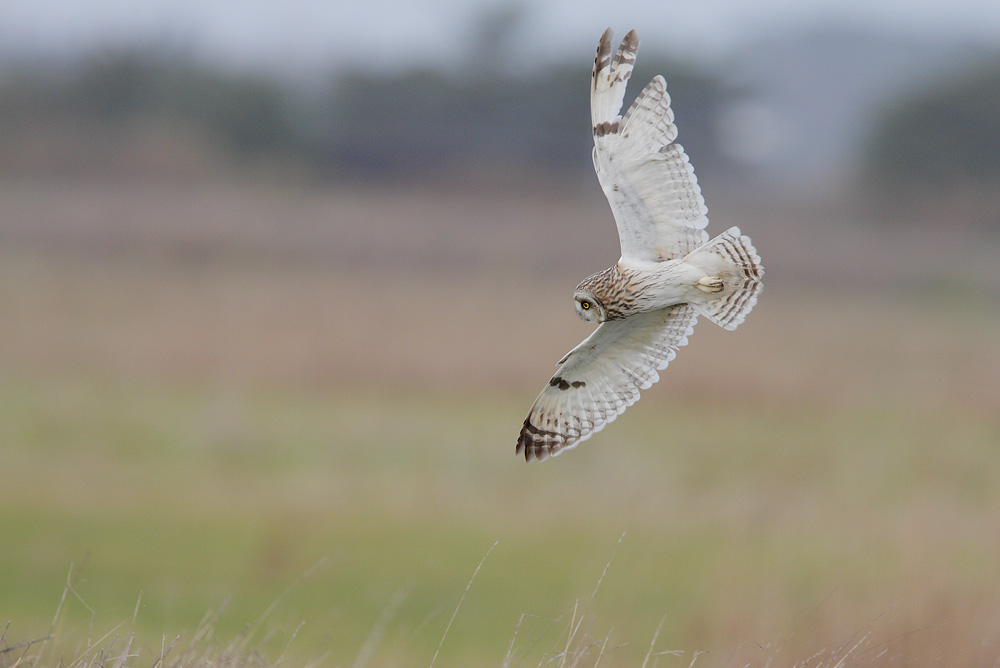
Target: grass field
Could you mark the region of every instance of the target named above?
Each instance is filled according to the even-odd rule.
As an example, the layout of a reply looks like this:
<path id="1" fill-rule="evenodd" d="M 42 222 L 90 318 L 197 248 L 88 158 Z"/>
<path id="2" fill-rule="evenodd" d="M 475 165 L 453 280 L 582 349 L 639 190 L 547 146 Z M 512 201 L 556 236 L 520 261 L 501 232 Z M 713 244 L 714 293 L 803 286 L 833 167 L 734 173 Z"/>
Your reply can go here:
<path id="1" fill-rule="evenodd" d="M 341 192 L 22 183 L 0 188 L 6 207 L 0 256 L 0 625 L 10 620 L 0 648 L 56 632 L 33 663 L 41 668 L 99 656 L 98 648 L 135 634 L 131 665 L 154 664 L 164 642 L 192 638 L 207 612 L 221 610 L 205 643 L 221 650 L 244 633 L 266 663 L 344 666 L 643 666 L 846 665 L 995 666 L 1000 654 L 1000 307 L 995 266 L 999 245 L 983 233 L 926 227 L 881 233 L 858 222 L 830 224 L 822 218 L 712 210 L 715 231 L 737 222 L 754 237 L 769 273 L 755 314 L 733 335 L 703 322 L 658 385 L 614 425 L 571 454 L 529 467 L 513 453 L 518 426 L 555 360 L 589 331 L 572 313 L 568 295 L 578 279 L 616 259 L 614 234 L 600 201 L 557 190 L 519 198 L 461 191 Z M 11 665 L 20 650 L 0 653 L 0 664 Z"/>

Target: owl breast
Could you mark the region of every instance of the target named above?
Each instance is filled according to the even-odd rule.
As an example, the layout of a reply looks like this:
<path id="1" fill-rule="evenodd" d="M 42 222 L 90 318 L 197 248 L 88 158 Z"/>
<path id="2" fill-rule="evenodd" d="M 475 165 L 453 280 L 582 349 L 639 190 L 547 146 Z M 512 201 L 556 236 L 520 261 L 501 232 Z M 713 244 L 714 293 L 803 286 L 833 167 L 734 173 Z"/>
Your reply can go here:
<path id="1" fill-rule="evenodd" d="M 578 291 L 589 292 L 604 308 L 606 320 L 620 320 L 636 314 L 657 310 L 685 302 L 692 286 L 703 274 L 700 270 L 679 260 L 671 260 L 665 262 L 634 264 L 618 263 L 585 279 L 577 287 Z"/>

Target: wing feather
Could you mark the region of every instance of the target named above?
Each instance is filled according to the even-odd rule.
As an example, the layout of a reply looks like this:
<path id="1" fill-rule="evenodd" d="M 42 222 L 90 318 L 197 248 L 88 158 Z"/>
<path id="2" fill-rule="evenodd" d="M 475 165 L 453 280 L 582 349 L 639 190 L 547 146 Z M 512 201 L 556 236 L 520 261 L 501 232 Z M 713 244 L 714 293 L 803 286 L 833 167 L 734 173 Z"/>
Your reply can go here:
<path id="1" fill-rule="evenodd" d="M 697 318 L 695 309 L 685 303 L 668 308 L 640 314 L 627 319 L 604 322 L 585 340 L 564 357 L 558 370 L 536 399 L 522 427 L 515 450 L 529 460 L 542 460 L 574 447 L 605 427 L 639 399 L 640 393 L 658 380 L 659 374 L 675 356 L 677 348 L 686 345 Z"/>
<path id="2" fill-rule="evenodd" d="M 628 79 L 631 74 L 639 42 L 633 30 L 627 35 L 614 59 L 610 58 L 610 28 L 602 37 L 594 67 L 591 104 L 595 146 L 593 156 L 596 172 L 613 212 L 619 234 L 623 260 L 659 261 L 681 257 L 707 241 L 707 209 L 688 157 L 680 145 L 673 143 L 678 134 L 663 76 L 654 77 L 632 104 L 624 116 L 619 116 Z"/>

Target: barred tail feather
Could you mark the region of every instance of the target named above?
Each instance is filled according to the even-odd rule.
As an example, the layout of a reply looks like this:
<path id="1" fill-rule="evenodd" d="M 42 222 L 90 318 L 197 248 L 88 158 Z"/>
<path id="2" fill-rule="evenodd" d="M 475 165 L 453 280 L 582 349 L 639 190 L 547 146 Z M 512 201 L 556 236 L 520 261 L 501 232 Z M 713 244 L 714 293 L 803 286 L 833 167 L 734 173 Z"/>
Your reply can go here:
<path id="1" fill-rule="evenodd" d="M 727 330 L 734 330 L 739 326 L 754 307 L 762 287 L 761 279 L 764 272 L 761 262 L 748 236 L 741 235 L 739 227 L 733 227 L 685 256 L 684 261 L 699 267 L 711 276 L 719 276 L 723 281 L 723 287 L 720 291 L 707 294 L 691 303 L 707 318 Z"/>

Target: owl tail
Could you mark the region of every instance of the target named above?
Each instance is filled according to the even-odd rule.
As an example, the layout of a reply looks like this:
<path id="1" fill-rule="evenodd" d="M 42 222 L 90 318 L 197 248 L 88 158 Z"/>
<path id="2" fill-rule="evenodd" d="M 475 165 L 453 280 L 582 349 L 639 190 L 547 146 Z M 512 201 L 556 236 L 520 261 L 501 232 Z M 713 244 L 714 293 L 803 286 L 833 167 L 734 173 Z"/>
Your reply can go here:
<path id="1" fill-rule="evenodd" d="M 697 285 L 696 296 L 689 302 L 713 322 L 727 330 L 735 330 L 754 307 L 762 287 L 761 278 L 764 272 L 760 259 L 747 236 L 741 235 L 739 227 L 733 227 L 688 254 L 683 261 L 698 267 L 709 275 Z"/>

